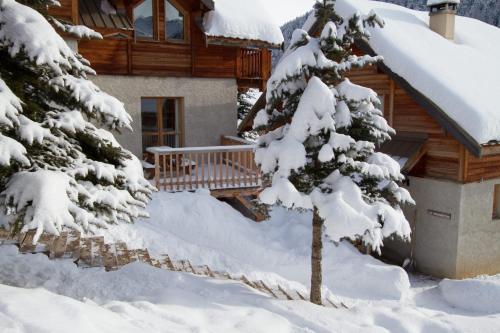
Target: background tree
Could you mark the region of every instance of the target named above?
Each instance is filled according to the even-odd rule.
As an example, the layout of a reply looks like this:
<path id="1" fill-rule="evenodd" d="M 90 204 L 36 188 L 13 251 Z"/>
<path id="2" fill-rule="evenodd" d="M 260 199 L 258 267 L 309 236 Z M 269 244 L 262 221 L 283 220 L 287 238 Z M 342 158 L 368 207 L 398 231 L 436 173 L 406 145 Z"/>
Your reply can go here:
<path id="1" fill-rule="evenodd" d="M 37 229 L 35 240 L 45 231 L 58 235 L 65 226 L 87 232 L 111 223 L 130 222 L 135 218 L 146 215 L 144 209 L 153 188 L 143 177 L 141 162 L 118 144 L 109 130 L 130 129 L 131 118 L 124 109 L 123 103 L 103 92 L 86 77 L 95 74 L 87 61 L 70 49 L 53 27 L 80 38 L 89 37 L 100 38 L 100 35 L 87 28 L 57 21 L 46 13 L 48 6 L 56 5 L 56 1 L 38 0 L 27 0 L 22 4 L 13 0 L 0 0 L 0 224 L 7 227 L 13 227 L 14 231 Z"/>
<path id="2" fill-rule="evenodd" d="M 352 48 L 355 40 L 369 38 L 366 27 L 382 26 L 383 22 L 373 13 L 366 17 L 354 16 L 345 20 L 335 13 L 333 0 L 323 0 L 314 6 L 318 26 L 323 27 L 320 38 L 313 38 L 303 30 L 296 30 L 292 36 L 291 45 L 278 65 L 268 83 L 266 108 L 257 114 L 254 124 L 255 129 L 268 131 L 259 140 L 259 146 L 256 152 L 256 161 L 268 179 L 268 187 L 261 193 L 260 200 L 269 205 L 278 203 L 288 208 L 313 210 L 312 228 L 311 283 L 310 302 L 321 304 L 322 269 L 321 265 L 323 229 L 330 239 L 337 242 L 345 238 L 360 239 L 374 250 L 380 251 L 384 238 L 396 234 L 404 238 L 409 236 L 410 227 L 400 208 L 400 204 L 413 201 L 406 190 L 396 183 L 403 180 L 399 164 L 390 157 L 375 150 L 377 146 L 389 139 L 394 130 L 389 127 L 380 110 L 380 102 L 373 90 L 353 84 L 345 76 L 350 69 L 372 65 L 382 59 L 377 57 L 353 55 Z"/>

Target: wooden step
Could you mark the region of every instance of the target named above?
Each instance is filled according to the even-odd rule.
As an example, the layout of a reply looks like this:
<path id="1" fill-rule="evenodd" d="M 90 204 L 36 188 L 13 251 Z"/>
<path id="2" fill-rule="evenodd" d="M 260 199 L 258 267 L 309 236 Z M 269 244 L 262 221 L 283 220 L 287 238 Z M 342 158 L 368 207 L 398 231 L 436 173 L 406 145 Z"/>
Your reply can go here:
<path id="1" fill-rule="evenodd" d="M 77 261 L 80 255 L 81 240 L 81 236 L 80 232 L 76 231 L 70 231 L 67 237 L 67 241 L 65 251 L 63 258 L 71 258 Z"/>
<path id="2" fill-rule="evenodd" d="M 5 228 L 0 228 L 0 243 L 1 245 L 16 244 L 14 241 L 14 239 L 17 243 L 17 237 L 13 237 L 11 230 L 3 229 Z"/>
<path id="3" fill-rule="evenodd" d="M 126 243 L 122 242 L 119 242 L 115 244 L 115 249 L 117 261 L 117 266 L 120 267 L 124 266 L 130 263 L 131 261 L 130 255 L 127 247 Z"/>
<path id="4" fill-rule="evenodd" d="M 148 251 L 147 249 L 138 249 L 140 250 L 135 250 L 137 251 L 137 255 L 140 262 L 152 265 L 152 261 Z"/>
<path id="5" fill-rule="evenodd" d="M 164 254 L 160 260 L 161 268 L 173 271 L 175 271 L 175 268 L 172 261 L 168 255 L 166 254 Z"/>
<path id="6" fill-rule="evenodd" d="M 242 205 L 246 211 L 246 212 L 253 220 L 257 222 L 261 222 L 265 220 L 266 216 L 257 210 L 251 198 L 246 197 L 241 195 L 238 195 L 234 197 L 236 199 L 238 203 Z"/>
<path id="7" fill-rule="evenodd" d="M 21 253 L 34 253 L 36 248 L 36 244 L 34 242 L 35 235 L 36 233 L 36 229 L 32 229 L 32 230 L 27 231 L 24 237 L 21 237 L 24 239 L 20 242 L 20 246 L 19 248 Z"/>
<path id="8" fill-rule="evenodd" d="M 91 267 L 92 261 L 92 240 L 89 238 L 82 238 L 80 243 L 78 261 L 78 266 L 85 267 Z"/>
<path id="9" fill-rule="evenodd" d="M 280 293 L 285 296 L 286 300 L 296 300 L 296 297 L 295 299 L 292 297 L 292 293 L 289 293 L 283 288 L 279 285 L 278 284 L 277 288 Z"/>
<path id="10" fill-rule="evenodd" d="M 104 241 L 104 237 L 100 236 L 102 237 L 92 237 L 91 240 L 91 267 L 105 267 L 105 261 L 104 254 L 105 250 Z"/>
<path id="11" fill-rule="evenodd" d="M 195 273 L 196 274 L 211 277 L 215 277 L 213 273 L 210 268 L 206 265 L 202 265 L 198 266 L 193 266 Z"/>
<path id="12" fill-rule="evenodd" d="M 104 259 L 104 264 L 106 271 L 110 271 L 117 270 L 119 266 L 118 267 L 118 262 L 116 252 L 115 244 L 105 244 L 104 247 L 104 255 L 103 253 Z"/>
<path id="13" fill-rule="evenodd" d="M 49 257 L 52 259 L 62 258 L 66 252 L 66 248 L 68 239 L 68 232 L 65 231 L 60 234 L 60 236 L 56 237 L 55 238 L 50 249 Z"/>
<path id="14" fill-rule="evenodd" d="M 322 300 L 322 302 L 325 307 L 338 308 L 338 306 L 328 298 L 326 298 Z"/>
<path id="15" fill-rule="evenodd" d="M 152 266 L 156 267 L 157 268 L 161 268 L 161 264 L 160 260 L 153 258 L 151 258 Z"/>
<path id="16" fill-rule="evenodd" d="M 54 241 L 56 237 L 56 236 L 52 234 L 45 233 L 41 235 L 35 248 L 35 253 L 43 253 L 50 254 L 50 250 Z"/>

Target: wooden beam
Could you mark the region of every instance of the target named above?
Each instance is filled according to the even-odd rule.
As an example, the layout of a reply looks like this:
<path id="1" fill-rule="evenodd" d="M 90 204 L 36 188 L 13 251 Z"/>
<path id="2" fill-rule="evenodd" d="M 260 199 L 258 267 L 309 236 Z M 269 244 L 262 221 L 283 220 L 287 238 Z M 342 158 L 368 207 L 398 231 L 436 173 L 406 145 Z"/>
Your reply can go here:
<path id="1" fill-rule="evenodd" d="M 395 91 L 395 82 L 391 78 L 390 83 L 389 102 L 389 110 L 388 121 L 390 126 L 393 127 L 394 125 L 394 111 Z"/>
<path id="2" fill-rule="evenodd" d="M 467 182 L 469 157 L 467 149 L 462 145 L 460 147 L 459 163 L 458 180 L 461 182 Z"/>
<path id="3" fill-rule="evenodd" d="M 80 24 L 79 23 L 79 4 L 78 0 L 71 0 L 71 15 L 72 23 L 76 25 Z M 82 1 L 84 0 L 80 0 Z"/>
<path id="4" fill-rule="evenodd" d="M 210 36 L 206 35 L 207 43 L 211 45 L 215 45 L 232 47 L 255 48 L 262 49 L 266 48 L 275 49 L 280 49 L 283 45 L 274 44 L 263 41 L 257 40 L 242 39 L 236 38 L 232 38 L 221 36 Z"/>

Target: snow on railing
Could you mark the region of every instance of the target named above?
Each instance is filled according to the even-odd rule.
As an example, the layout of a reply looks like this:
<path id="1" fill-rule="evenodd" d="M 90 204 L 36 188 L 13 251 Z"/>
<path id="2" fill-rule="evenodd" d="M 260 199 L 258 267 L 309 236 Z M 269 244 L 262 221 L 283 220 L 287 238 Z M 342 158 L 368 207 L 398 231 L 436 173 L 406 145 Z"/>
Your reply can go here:
<path id="1" fill-rule="evenodd" d="M 155 184 L 158 189 L 172 192 L 201 189 L 218 190 L 257 187 L 261 187 L 261 174 L 254 161 L 255 145 L 238 145 L 232 146 L 193 147 L 183 148 L 159 147 L 151 147 L 146 150 L 155 156 Z"/>

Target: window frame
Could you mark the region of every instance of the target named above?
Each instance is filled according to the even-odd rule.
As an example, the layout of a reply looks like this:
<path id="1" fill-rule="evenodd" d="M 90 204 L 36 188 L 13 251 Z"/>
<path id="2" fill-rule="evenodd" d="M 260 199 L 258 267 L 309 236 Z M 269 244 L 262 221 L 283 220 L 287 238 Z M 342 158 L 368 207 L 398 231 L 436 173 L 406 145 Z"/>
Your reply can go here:
<path id="1" fill-rule="evenodd" d="M 141 118 L 141 141 L 144 135 L 154 136 L 158 136 L 158 146 L 165 146 L 164 137 L 167 135 L 172 135 L 178 136 L 178 147 L 184 147 L 185 142 L 184 138 L 185 134 L 184 119 L 184 97 L 168 97 L 146 96 L 141 96 L 141 106 L 140 110 Z M 157 132 L 144 132 L 142 126 L 143 126 L 142 117 L 142 101 L 145 99 L 149 99 L 156 100 L 156 112 Z M 174 131 L 169 131 L 163 128 L 163 113 L 162 111 L 164 102 L 169 99 L 174 100 L 177 108 L 177 113 L 178 117 L 175 121 L 178 126 Z M 141 144 L 144 153 L 146 153 L 146 147 L 144 147 L 144 141 Z"/>
<path id="2" fill-rule="evenodd" d="M 492 219 L 495 220 L 500 220 L 500 184 L 495 184 L 493 188 L 493 202 Z"/>
<path id="3" fill-rule="evenodd" d="M 190 35 L 189 12 L 184 9 L 176 0 L 157 0 L 159 1 L 163 1 L 163 12 L 161 13 L 163 16 L 163 27 L 164 41 L 174 43 L 188 43 L 190 40 Z M 166 3 L 167 1 L 178 11 L 183 15 L 184 21 L 183 19 L 184 39 L 173 39 L 167 37 L 167 28 L 166 24 L 167 20 L 167 12 Z"/>
<path id="4" fill-rule="evenodd" d="M 153 32 L 153 36 L 149 37 L 137 36 L 135 25 L 135 17 L 134 13 L 135 9 L 148 0 L 141 0 L 131 8 L 131 13 L 132 21 L 134 29 L 134 38 L 135 40 L 146 41 L 157 41 L 159 38 L 159 34 L 158 11 L 158 1 L 156 0 L 151 0 L 152 6 L 152 14 Z"/>

